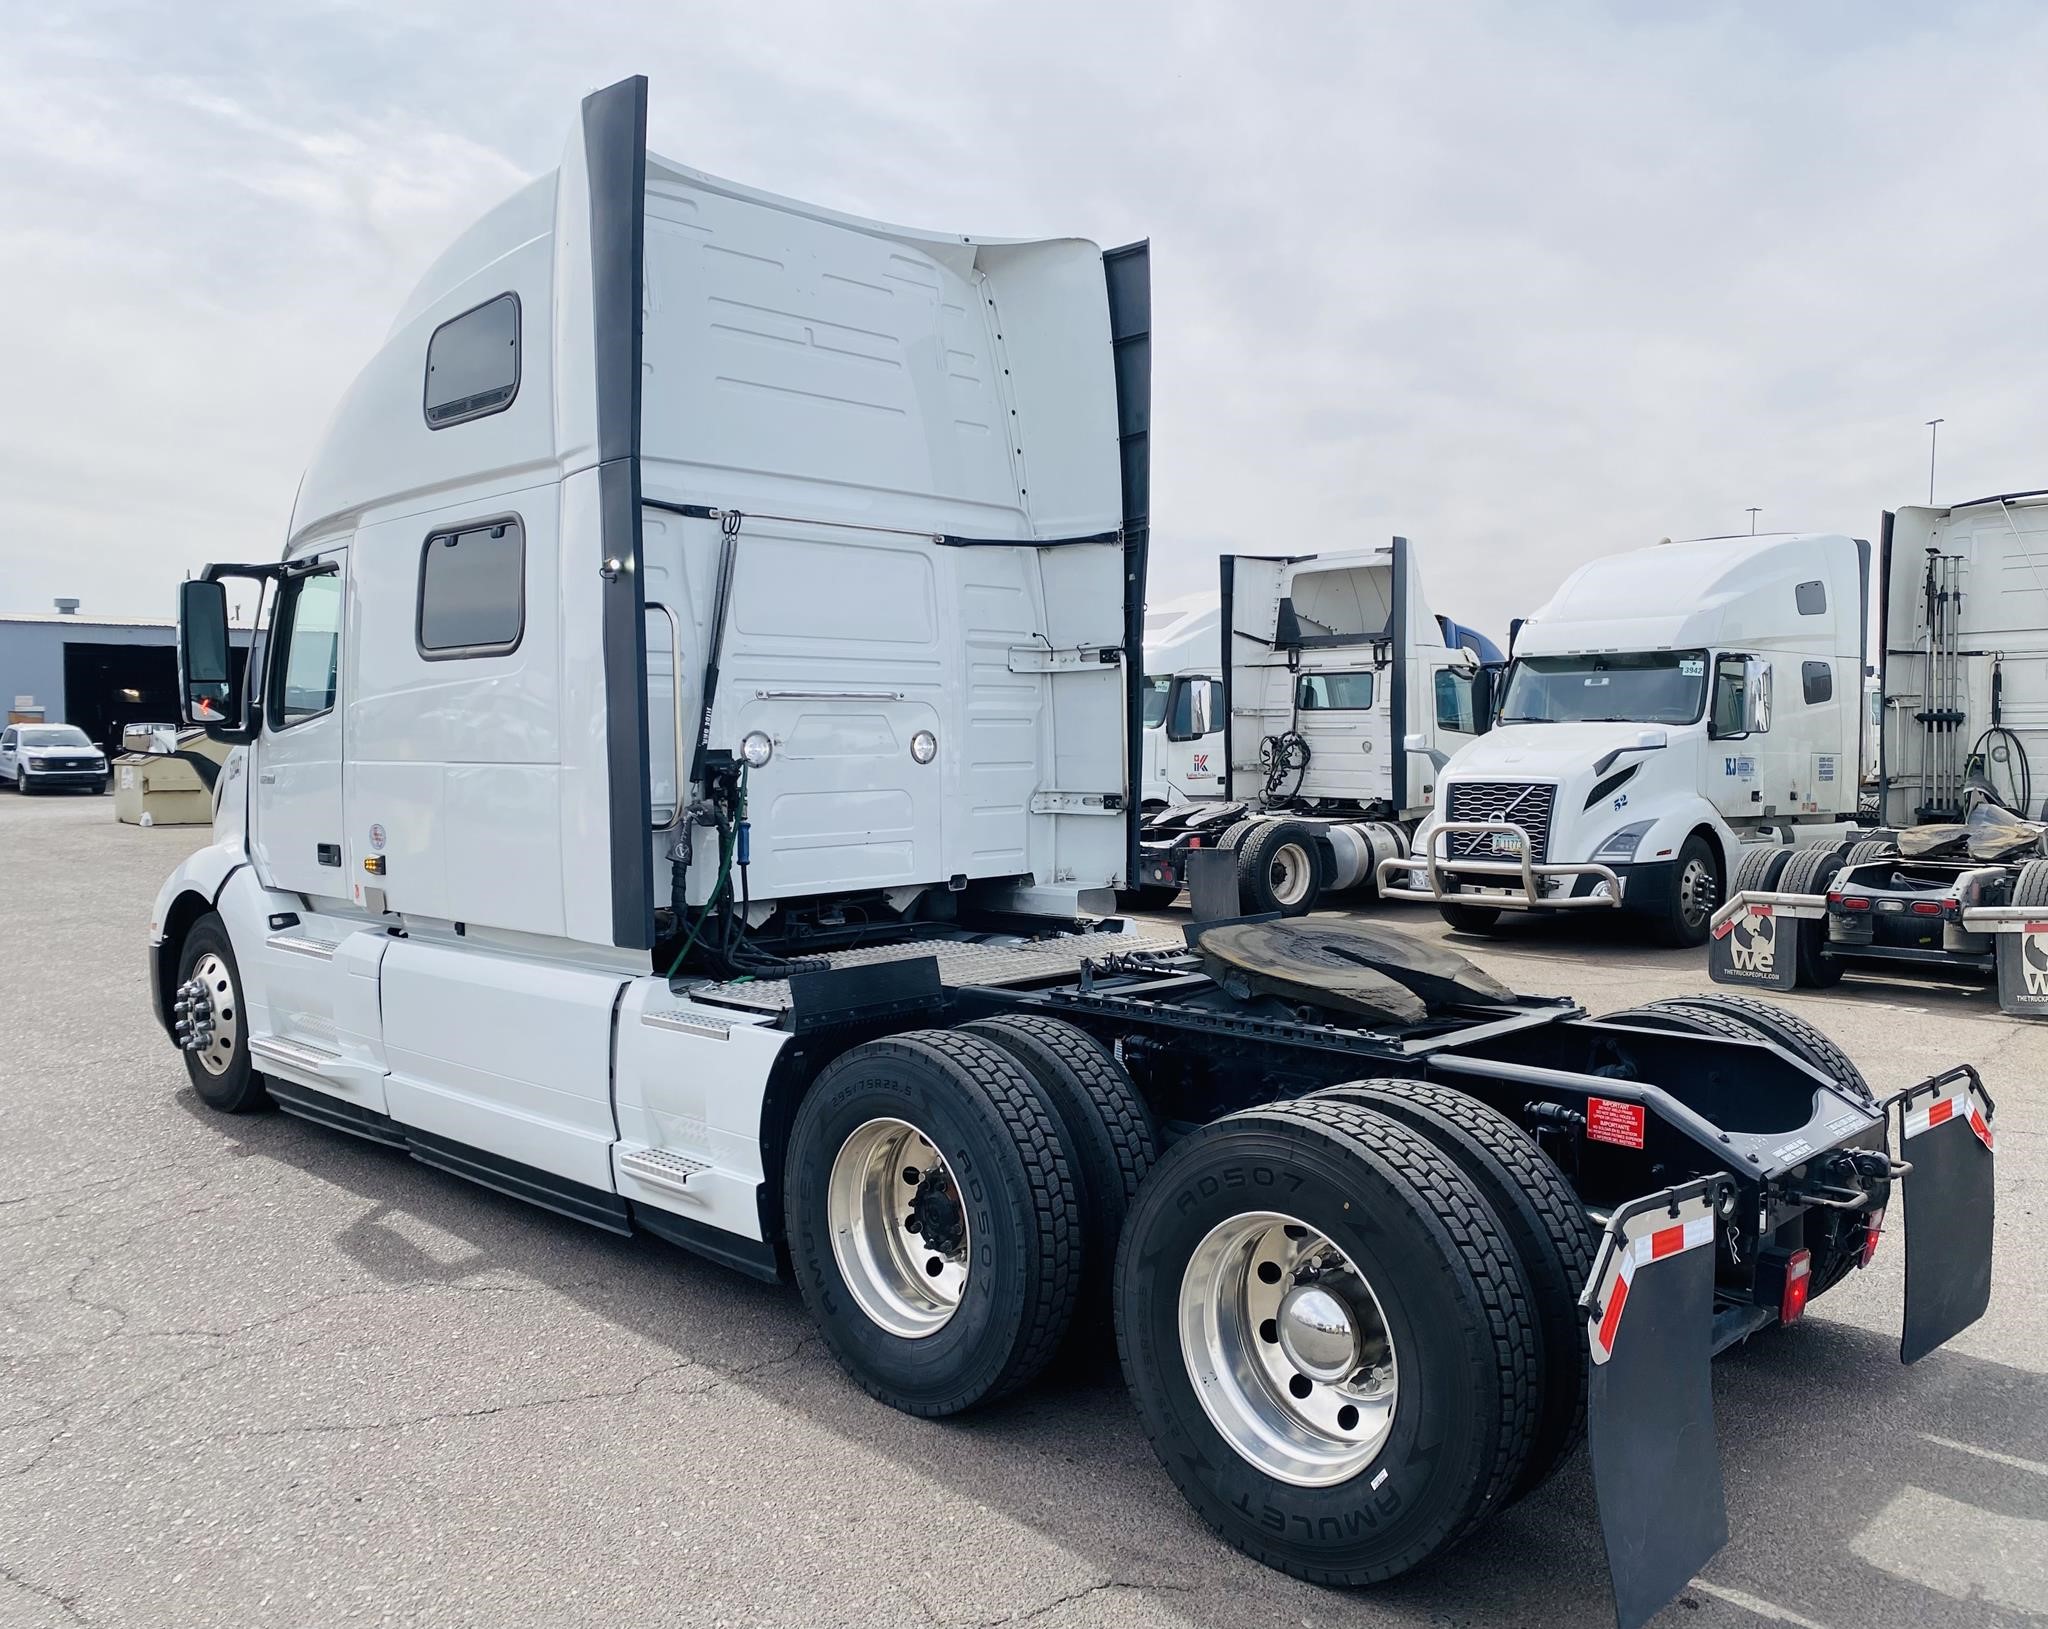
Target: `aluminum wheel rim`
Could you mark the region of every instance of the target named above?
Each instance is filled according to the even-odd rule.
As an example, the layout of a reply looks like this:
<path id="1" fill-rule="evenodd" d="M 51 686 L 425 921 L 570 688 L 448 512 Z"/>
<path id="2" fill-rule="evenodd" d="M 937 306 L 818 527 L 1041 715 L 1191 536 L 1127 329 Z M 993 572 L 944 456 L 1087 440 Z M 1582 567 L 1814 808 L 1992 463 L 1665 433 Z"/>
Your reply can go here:
<path id="1" fill-rule="evenodd" d="M 1300 843 L 1289 842 L 1280 846 L 1274 854 L 1269 866 L 1269 882 L 1275 899 L 1284 906 L 1297 904 L 1308 892 L 1310 869 L 1307 853 Z"/>
<path id="2" fill-rule="evenodd" d="M 917 1127 L 901 1119 L 879 1118 L 863 1123 L 842 1143 L 829 1175 L 827 1200 L 833 1252 L 841 1276 L 864 1313 L 881 1328 L 905 1339 L 933 1336 L 951 1320 L 965 1291 L 972 1236 L 953 1172 L 932 1143 Z M 940 1207 L 942 1219 L 952 1220 L 942 1207 L 948 1202 L 957 1209 L 957 1235 L 934 1226 L 925 1208 Z M 936 1243 L 928 1243 L 919 1224 L 942 1235 Z"/>
<path id="3" fill-rule="evenodd" d="M 1251 1212 L 1221 1222 L 1197 1245 L 1183 1274 L 1178 1307 L 1182 1352 L 1199 1401 L 1215 1428 L 1242 1458 L 1267 1475 L 1296 1486 L 1328 1486 L 1347 1480 L 1372 1462 L 1386 1442 L 1399 1397 L 1396 1356 L 1382 1307 L 1370 1283 L 1341 1249 L 1308 1225 L 1278 1212 Z"/>
<path id="4" fill-rule="evenodd" d="M 1679 900 L 1681 913 L 1686 923 L 1695 925 L 1710 915 L 1715 906 L 1713 875 L 1710 865 L 1701 859 L 1695 858 L 1688 861 L 1681 872 L 1679 882 Z"/>
<path id="5" fill-rule="evenodd" d="M 211 1012 L 212 1038 L 207 1046 L 195 1053 L 203 1069 L 212 1076 L 222 1076 L 231 1065 L 239 1032 L 239 1009 L 235 999 L 231 972 L 217 954 L 209 952 L 202 955 L 192 969 L 191 980 L 200 986 Z"/>

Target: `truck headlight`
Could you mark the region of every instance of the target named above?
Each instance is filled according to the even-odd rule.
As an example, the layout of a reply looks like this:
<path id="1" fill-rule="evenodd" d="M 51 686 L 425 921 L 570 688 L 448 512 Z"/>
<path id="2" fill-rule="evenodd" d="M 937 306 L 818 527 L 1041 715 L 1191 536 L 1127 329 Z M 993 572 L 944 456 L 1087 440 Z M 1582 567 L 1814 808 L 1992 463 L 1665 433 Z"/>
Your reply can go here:
<path id="1" fill-rule="evenodd" d="M 773 749 L 772 739 L 765 732 L 753 731 L 744 736 L 740 744 L 740 751 L 743 761 L 751 768 L 758 769 L 763 767 L 772 759 Z"/>
<path id="2" fill-rule="evenodd" d="M 1608 836 L 1599 846 L 1591 857 L 1594 862 L 1629 861 L 1634 858 L 1641 840 L 1654 824 L 1654 820 L 1644 820 L 1623 827 Z"/>

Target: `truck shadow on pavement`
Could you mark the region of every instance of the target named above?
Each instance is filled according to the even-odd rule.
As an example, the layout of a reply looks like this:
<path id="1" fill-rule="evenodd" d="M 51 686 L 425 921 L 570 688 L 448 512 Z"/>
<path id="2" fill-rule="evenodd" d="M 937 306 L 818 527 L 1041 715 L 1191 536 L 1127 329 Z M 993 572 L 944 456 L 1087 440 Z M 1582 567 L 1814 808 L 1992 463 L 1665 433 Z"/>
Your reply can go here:
<path id="1" fill-rule="evenodd" d="M 379 1284 L 400 1291 L 516 1274 L 640 1342 L 799 1417 L 805 1426 L 895 1462 L 1063 1548 L 1114 1587 L 1151 1594 L 1164 1612 L 1216 1629 L 1367 1623 L 1474 1626 L 1597 1625 L 1613 1621 L 1587 1459 L 1576 1453 L 1552 1480 L 1434 1567 L 1367 1591 L 1321 1589 L 1271 1572 L 1223 1545 L 1181 1500 L 1154 1458 L 1116 1372 L 1107 1327 L 1100 1366 L 1056 1373 L 1007 1402 L 955 1421 L 916 1421 L 875 1402 L 846 1378 L 816 1338 L 796 1291 L 759 1283 L 648 1238 L 620 1239 L 544 1213 L 377 1148 L 278 1114 L 236 1121 L 228 1132 L 236 1157 L 274 1161 L 355 1196 L 366 1209 L 332 1238 L 335 1249 Z M 1714 1390 L 1732 1540 L 1660 1624 L 1757 1623 L 1757 1601 L 1797 1627 L 1924 1623 L 1987 1629 L 2048 1614 L 2048 1377 L 1944 1350 L 1906 1372 L 1891 1341 L 1826 1317 L 1826 1303 L 1803 1326 L 1759 1336 L 1716 1362 Z M 1001 1622 L 1030 1603 L 956 1600 L 975 1622 Z M 461 1250 L 429 1252 L 406 1234 L 417 1223 Z M 181 1091 L 179 1103 L 217 1137 L 223 1123 Z M 656 1391 L 640 1400 L 646 1409 L 684 1408 L 683 1399 Z M 936 1621 L 949 1621 L 939 1604 L 919 1600 Z"/>

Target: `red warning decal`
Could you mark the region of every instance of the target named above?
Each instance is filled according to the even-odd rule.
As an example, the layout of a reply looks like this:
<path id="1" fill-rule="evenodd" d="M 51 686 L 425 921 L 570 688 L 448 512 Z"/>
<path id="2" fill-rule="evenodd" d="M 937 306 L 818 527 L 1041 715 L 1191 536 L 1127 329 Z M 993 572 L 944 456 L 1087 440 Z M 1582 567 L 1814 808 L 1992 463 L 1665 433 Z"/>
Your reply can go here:
<path id="1" fill-rule="evenodd" d="M 1645 1111 L 1642 1105 L 1594 1097 L 1587 1101 L 1587 1136 L 1593 1140 L 1640 1150 L 1644 1147 Z"/>

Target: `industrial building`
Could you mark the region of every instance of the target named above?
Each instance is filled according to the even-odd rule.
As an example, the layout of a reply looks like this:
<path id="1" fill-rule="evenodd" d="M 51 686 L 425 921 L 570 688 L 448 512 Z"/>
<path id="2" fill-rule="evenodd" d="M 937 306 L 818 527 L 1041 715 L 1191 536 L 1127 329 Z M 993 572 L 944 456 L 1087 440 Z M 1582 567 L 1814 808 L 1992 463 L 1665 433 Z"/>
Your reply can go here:
<path id="1" fill-rule="evenodd" d="M 38 721 L 75 724 L 109 752 L 118 750 L 123 725 L 177 720 L 175 624 L 168 620 L 93 619 L 77 614 L 75 601 L 58 601 L 53 612 L 0 614 L 0 699 L 8 722 Z M 236 647 L 247 651 L 249 630 L 236 630 Z"/>

